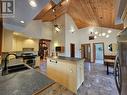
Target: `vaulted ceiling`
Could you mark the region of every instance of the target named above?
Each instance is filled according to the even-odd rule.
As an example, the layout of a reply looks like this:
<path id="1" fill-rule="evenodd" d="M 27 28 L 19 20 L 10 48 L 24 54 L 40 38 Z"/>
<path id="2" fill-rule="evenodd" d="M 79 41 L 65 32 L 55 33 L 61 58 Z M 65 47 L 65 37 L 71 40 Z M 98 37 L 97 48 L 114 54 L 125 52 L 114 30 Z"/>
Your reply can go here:
<path id="1" fill-rule="evenodd" d="M 84 28 L 90 26 L 98 26 L 111 28 L 118 29 L 123 29 L 123 24 L 117 25 L 115 25 L 115 0 L 62 0 L 62 2 L 57 5 L 55 5 L 52 1 L 47 4 L 34 19 L 34 20 L 51 21 L 52 21 L 56 18 L 60 16 L 65 13 L 68 13 L 73 19 L 78 28 Z M 53 12 L 53 9 L 55 9 L 55 12 Z"/>

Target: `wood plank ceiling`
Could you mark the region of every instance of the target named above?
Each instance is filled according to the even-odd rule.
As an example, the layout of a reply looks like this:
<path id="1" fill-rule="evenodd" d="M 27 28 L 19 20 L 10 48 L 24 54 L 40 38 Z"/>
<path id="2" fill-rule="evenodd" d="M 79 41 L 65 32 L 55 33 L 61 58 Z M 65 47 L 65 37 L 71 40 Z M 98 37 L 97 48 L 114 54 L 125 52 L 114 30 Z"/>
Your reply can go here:
<path id="1" fill-rule="evenodd" d="M 98 26 L 111 28 L 118 29 L 123 29 L 123 24 L 117 25 L 115 25 L 115 0 L 62 0 L 62 2 L 57 5 L 55 5 L 52 1 L 47 4 L 44 9 L 42 9 L 40 13 L 34 18 L 34 20 L 51 21 L 52 21 L 56 18 L 60 16 L 65 13 L 68 13 L 73 19 L 79 29 L 82 28 L 84 28 L 90 26 Z M 53 12 L 53 9 L 55 9 L 55 12 Z"/>

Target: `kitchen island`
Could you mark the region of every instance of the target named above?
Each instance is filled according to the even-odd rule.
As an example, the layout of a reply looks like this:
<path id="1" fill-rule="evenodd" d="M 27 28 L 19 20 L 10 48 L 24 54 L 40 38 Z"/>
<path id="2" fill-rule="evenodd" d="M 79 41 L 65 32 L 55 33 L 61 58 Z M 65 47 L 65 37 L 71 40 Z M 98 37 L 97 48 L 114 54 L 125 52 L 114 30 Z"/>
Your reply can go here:
<path id="1" fill-rule="evenodd" d="M 3 76 L 0 76 L 0 95 L 37 95 L 42 91 L 54 84 L 55 82 L 39 72 L 37 72 L 37 71 L 33 69 L 28 69 L 30 70 L 27 70 L 11 74 Z"/>
<path id="2" fill-rule="evenodd" d="M 61 84 L 67 88 L 71 91 L 77 94 L 77 91 L 79 87 L 80 87 L 84 80 L 84 59 L 78 58 L 62 57 L 63 56 L 59 57 L 48 57 L 47 60 L 47 73 L 48 77 L 49 77 L 57 82 Z"/>

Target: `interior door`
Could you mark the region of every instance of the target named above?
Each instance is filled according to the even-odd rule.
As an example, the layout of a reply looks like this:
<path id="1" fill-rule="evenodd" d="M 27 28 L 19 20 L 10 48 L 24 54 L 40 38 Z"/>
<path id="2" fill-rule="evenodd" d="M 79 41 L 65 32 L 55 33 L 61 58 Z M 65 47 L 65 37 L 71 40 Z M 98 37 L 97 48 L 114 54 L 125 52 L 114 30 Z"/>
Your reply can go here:
<path id="1" fill-rule="evenodd" d="M 86 59 L 85 60 L 85 61 L 89 61 L 90 63 L 91 57 L 91 49 L 90 44 L 82 44 L 81 47 L 81 57 Z"/>
<path id="2" fill-rule="evenodd" d="M 70 57 L 75 57 L 75 44 L 70 44 L 70 49 L 71 53 L 70 51 Z"/>
<path id="3" fill-rule="evenodd" d="M 94 43 L 93 46 L 93 54 L 94 62 L 96 63 L 103 64 L 104 56 L 104 43 Z"/>

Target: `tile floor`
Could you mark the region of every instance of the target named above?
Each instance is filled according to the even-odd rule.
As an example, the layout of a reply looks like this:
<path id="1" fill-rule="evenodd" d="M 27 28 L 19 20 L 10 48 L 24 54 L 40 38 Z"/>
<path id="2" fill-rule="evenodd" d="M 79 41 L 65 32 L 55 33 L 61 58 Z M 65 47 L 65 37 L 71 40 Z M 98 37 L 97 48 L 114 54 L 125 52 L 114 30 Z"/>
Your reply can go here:
<path id="1" fill-rule="evenodd" d="M 113 75 L 106 75 L 106 67 L 102 64 L 86 63 L 84 63 L 85 74 L 84 76 L 85 80 L 83 84 L 78 90 L 78 95 L 118 95 L 117 89 L 115 83 Z M 68 90 L 63 87 L 62 88 L 62 89 L 61 91 L 60 88 L 58 87 L 62 85 L 57 84 L 58 89 L 57 87 L 57 89 L 53 89 L 51 90 L 50 88 L 50 92 L 44 91 L 46 92 L 40 95 L 76 95 L 74 94 Z M 46 64 L 44 63 L 40 65 L 40 71 L 44 74 L 46 75 Z M 48 94 L 51 93 L 53 94 Z M 61 92 L 60 94 L 60 90 Z"/>

